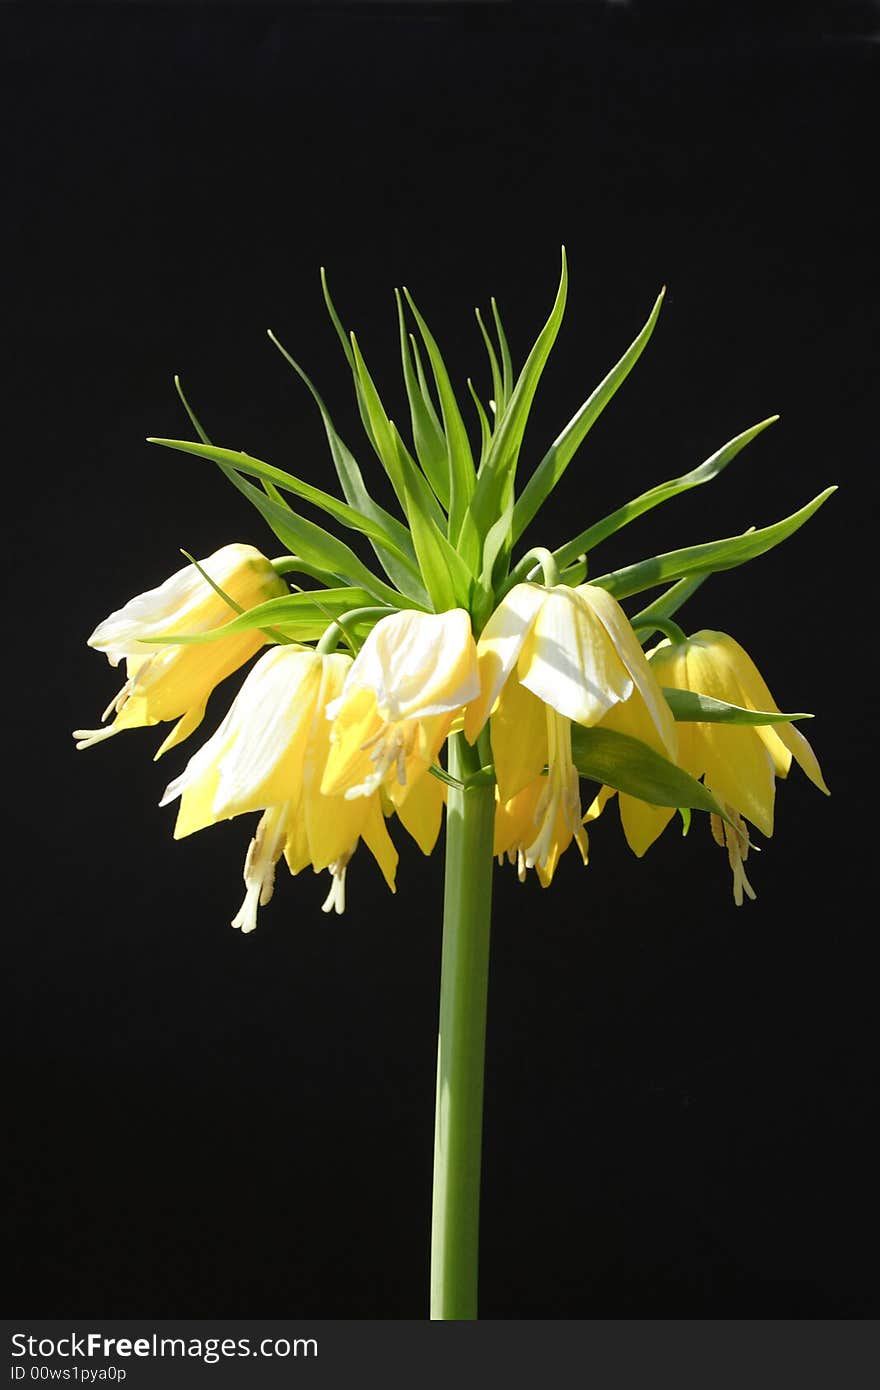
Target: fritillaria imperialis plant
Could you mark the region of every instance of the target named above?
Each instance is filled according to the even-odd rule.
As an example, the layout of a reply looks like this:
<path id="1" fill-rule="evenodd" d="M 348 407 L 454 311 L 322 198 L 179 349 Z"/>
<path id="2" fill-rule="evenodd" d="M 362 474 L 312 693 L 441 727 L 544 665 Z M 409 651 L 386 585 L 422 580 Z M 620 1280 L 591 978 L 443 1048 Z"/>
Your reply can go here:
<path id="1" fill-rule="evenodd" d="M 260 812 L 244 864 L 245 898 L 231 925 L 250 932 L 271 896 L 280 858 L 294 875 L 309 866 L 332 876 L 324 911 L 344 911 L 347 868 L 362 840 L 393 893 L 399 853 L 389 829 L 397 820 L 427 855 L 437 843 L 445 808 L 445 876 L 431 1271 L 432 1317 L 475 1318 L 484 1044 L 493 863 L 496 857 L 550 887 L 560 857 L 573 845 L 586 865 L 589 825 L 615 794 L 627 843 L 641 857 L 678 811 L 687 829 L 693 811 L 705 813 L 730 863 L 736 902 L 755 895 L 745 872 L 751 826 L 772 835 L 775 783 L 796 760 L 816 786 L 827 791 L 812 748 L 793 725 L 803 714 L 781 713 L 753 662 L 732 635 L 706 630 L 688 636 L 673 618 L 708 576 L 758 557 L 791 535 L 826 501 L 832 487 L 776 524 L 594 573 L 593 551 L 609 536 L 654 507 L 715 478 L 773 419 L 744 430 L 691 472 L 654 487 L 552 549 L 520 544 L 594 423 L 645 349 L 660 313 L 662 292 L 639 334 L 521 483 L 520 448 L 533 398 L 564 314 L 568 281 L 563 251 L 561 282 L 549 318 L 517 376 L 494 300 L 491 331 L 476 313 L 492 381 L 487 407 L 468 381 L 480 433 L 476 452 L 438 345 L 408 292 L 397 296 L 401 356 L 411 427 L 409 444 L 388 416 L 355 336 L 346 334 L 323 279 L 326 304 L 350 368 L 364 433 L 396 497 L 397 515 L 379 504 L 304 370 L 270 337 L 315 396 L 342 497 L 249 455 L 213 445 L 176 383 L 198 441 L 151 440 L 212 462 L 259 512 L 286 552 L 272 561 L 248 545 L 228 544 L 107 617 L 88 640 L 127 675 L 99 730 L 77 732 L 80 748 L 134 727 L 176 720 L 158 751 L 163 754 L 197 730 L 212 688 L 259 653 L 223 721 L 168 787 L 163 802 L 179 800 L 175 836 L 186 836 L 223 819 Z M 336 534 L 299 514 L 302 501 L 369 542 L 377 563 L 370 565 Z M 621 603 L 656 588 L 660 595 L 628 616 Z"/>

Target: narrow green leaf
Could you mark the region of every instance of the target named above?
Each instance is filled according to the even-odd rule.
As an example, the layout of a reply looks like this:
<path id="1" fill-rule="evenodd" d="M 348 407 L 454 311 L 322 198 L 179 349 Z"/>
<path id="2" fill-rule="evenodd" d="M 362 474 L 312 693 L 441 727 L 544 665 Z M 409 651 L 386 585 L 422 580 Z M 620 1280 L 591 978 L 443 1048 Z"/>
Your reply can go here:
<path id="1" fill-rule="evenodd" d="M 363 587 L 371 597 L 396 607 L 423 607 L 418 603 L 405 597 L 378 578 L 346 544 L 330 533 L 265 495 L 233 470 L 228 468 L 227 475 L 234 484 L 257 508 L 281 542 L 306 560 Z"/>
<path id="2" fill-rule="evenodd" d="M 505 509 L 489 531 L 482 546 L 482 563 L 478 586 L 472 601 L 472 616 L 477 636 L 488 620 L 494 605 L 494 588 L 495 574 L 499 559 L 509 546 L 513 506 L 511 499 Z"/>
<path id="3" fill-rule="evenodd" d="M 560 281 L 552 310 L 525 364 L 502 414 L 496 418 L 491 447 L 480 473 L 470 507 L 478 533 L 485 535 L 504 505 L 507 495 L 513 488 L 519 454 L 527 421 L 537 386 L 561 325 L 567 297 L 568 282 L 566 256 L 563 248 Z M 514 538 L 518 534 L 514 525 Z"/>
<path id="4" fill-rule="evenodd" d="M 197 571 L 201 577 L 226 605 L 239 615 L 247 611 L 235 600 L 213 579 L 194 556 L 181 547 L 181 553 Z"/>
<path id="5" fill-rule="evenodd" d="M 644 513 L 685 491 L 710 481 L 719 475 L 747 444 L 780 417 L 772 416 L 736 436 L 696 468 L 682 476 L 659 485 L 637 497 L 582 532 L 571 541 L 553 552 L 557 562 L 563 567 L 578 555 L 589 552 L 602 541 Z"/>
<path id="6" fill-rule="evenodd" d="M 409 332 L 408 336 L 416 369 L 417 378 L 424 403 L 438 429 L 442 434 L 442 427 L 433 400 L 422 362 L 417 340 L 414 334 Z"/>
<path id="7" fill-rule="evenodd" d="M 394 290 L 398 315 L 401 356 L 406 390 L 409 403 L 414 445 L 419 462 L 438 499 L 447 511 L 449 506 L 449 476 L 446 440 L 433 409 L 429 409 L 413 365 L 404 318 L 402 299 L 399 290 Z"/>
<path id="8" fill-rule="evenodd" d="M 707 543 L 667 553 L 594 578 L 590 582 L 605 589 L 619 600 L 670 580 L 678 579 L 695 572 L 712 573 L 735 567 L 770 550 L 798 530 L 818 509 L 837 488 L 832 485 L 797 512 L 777 523 L 761 529 L 753 529 L 739 536 Z"/>
<path id="9" fill-rule="evenodd" d="M 485 410 L 470 378 L 467 381 L 468 388 L 476 408 L 480 427 L 481 439 L 480 466 L 482 466 L 491 446 L 491 427 Z"/>
<path id="10" fill-rule="evenodd" d="M 422 514 L 430 519 L 432 524 L 441 535 L 446 535 L 446 519 L 427 480 L 410 455 L 393 421 L 389 421 L 391 435 L 398 453 L 405 480 L 408 503 L 414 498 L 420 507 Z"/>
<path id="11" fill-rule="evenodd" d="M 354 334 L 351 334 L 351 343 L 354 359 L 353 368 L 366 409 L 370 427 L 370 435 L 376 452 L 389 478 L 400 503 L 405 512 L 405 481 L 398 453 L 391 434 L 389 420 L 374 382 L 367 368 Z"/>
<path id="12" fill-rule="evenodd" d="M 270 330 L 268 335 L 270 339 L 309 390 L 320 412 L 335 469 L 344 495 L 349 504 L 381 524 L 393 539 L 397 548 L 414 557 L 411 538 L 406 527 L 373 499 L 366 486 L 359 465 L 336 431 L 324 401 L 306 373 Z M 387 575 L 400 590 L 419 603 L 427 603 L 427 595 L 422 584 L 411 579 L 409 570 L 395 561 L 393 554 L 371 540 L 375 552 Z"/>
<path id="13" fill-rule="evenodd" d="M 599 784 L 606 785 L 655 805 L 694 808 L 715 813 L 727 819 L 711 792 L 687 773 L 639 740 L 617 732 L 598 727 L 586 728 L 573 724 L 571 728 L 572 757 L 580 775 Z"/>
<path id="14" fill-rule="evenodd" d="M 475 472 L 469 439 L 448 373 L 437 344 L 416 306 L 408 289 L 404 286 L 403 291 L 417 324 L 429 358 L 440 403 L 443 428 L 447 444 L 447 458 L 449 482 L 449 507 L 448 536 L 453 543 L 458 540 L 465 514 L 474 489 Z"/>
<path id="15" fill-rule="evenodd" d="M 497 402 L 499 414 L 509 401 L 513 388 L 513 372 L 511 356 L 496 300 L 493 296 L 490 301 L 501 353 L 502 365 L 503 407 L 501 402 Z"/>
<path id="16" fill-rule="evenodd" d="M 174 375 L 174 382 L 177 393 L 192 424 L 202 442 L 206 445 L 212 443 L 202 426 L 183 391 L 179 375 Z"/>
<path id="17" fill-rule="evenodd" d="M 761 711 L 741 707 L 692 691 L 673 688 L 663 688 L 663 694 L 677 722 L 700 722 L 755 726 L 774 724 L 812 718 L 810 713 L 788 713 Z"/>
<path id="18" fill-rule="evenodd" d="M 416 552 L 423 577 L 436 613 L 459 607 L 469 608 L 473 578 L 461 556 L 440 529 L 424 511 L 415 497 L 409 493 L 407 504 Z"/>
<path id="19" fill-rule="evenodd" d="M 587 562 L 586 557 L 580 557 L 560 573 L 560 583 L 572 587 L 578 586 L 587 580 Z"/>
<path id="20" fill-rule="evenodd" d="M 157 438 L 150 438 L 150 442 L 233 468 L 237 472 L 260 478 L 299 497 L 326 512 L 347 527 L 378 541 L 416 577 L 418 572 L 414 559 L 397 545 L 382 523 L 368 516 L 338 499 L 284 471 L 242 452 L 194 442 Z"/>
<path id="21" fill-rule="evenodd" d="M 651 337 L 658 317 L 665 293 L 665 288 L 658 297 L 644 327 L 622 357 L 606 376 L 547 451 L 517 501 L 514 519 L 514 540 L 519 539 L 563 474 L 592 426 L 634 366 Z"/>
<path id="22" fill-rule="evenodd" d="M 502 373 L 495 350 L 478 307 L 475 310 L 476 319 L 486 348 L 489 359 L 493 386 L 493 395 L 495 406 L 496 418 L 500 417 L 506 406 L 507 397 L 505 392 Z"/>
<path id="23" fill-rule="evenodd" d="M 513 510 L 512 500 L 510 500 L 502 513 L 490 529 L 483 544 L 481 581 L 486 590 L 492 590 L 493 576 L 498 556 L 509 541 Z"/>
<path id="24" fill-rule="evenodd" d="M 478 574 L 481 566 L 481 556 L 482 550 L 481 541 L 469 511 L 465 516 L 461 531 L 455 549 L 462 558 L 469 572 L 473 575 Z"/>
<path id="25" fill-rule="evenodd" d="M 343 325 L 331 298 L 325 269 L 321 267 L 320 273 L 323 295 L 328 312 L 343 349 L 347 361 L 352 373 L 358 408 L 364 430 L 371 444 L 376 447 L 369 415 L 359 380 L 350 338 Z"/>
<path id="26" fill-rule="evenodd" d="M 184 555 L 197 570 L 202 577 L 226 604 L 240 615 L 245 610 L 215 582 L 194 556 L 185 550 L 181 550 Z M 179 376 L 175 374 L 174 383 L 179 397 L 196 432 L 205 446 L 210 446 L 211 442 L 184 393 Z M 275 628 L 267 627 L 264 632 L 270 640 L 278 644 L 291 640 Z M 322 573 L 322 582 L 326 582 Z"/>
<path id="27" fill-rule="evenodd" d="M 321 266 L 320 271 L 320 277 L 325 304 L 349 365 L 354 371 L 354 360 L 348 333 L 344 327 L 336 310 L 330 294 L 325 267 Z"/>
<path id="28" fill-rule="evenodd" d="M 354 335 L 352 335 L 352 345 L 355 356 L 355 366 L 374 435 L 376 451 L 387 473 L 404 511 L 407 515 L 407 493 L 417 496 L 422 507 L 438 528 L 444 528 L 446 519 L 437 500 L 385 411 L 372 378 L 367 368 Z"/>
<path id="29" fill-rule="evenodd" d="M 358 587 L 345 586 L 312 592 L 307 591 L 276 597 L 245 611 L 225 625 L 199 633 L 163 635 L 150 639 L 150 645 L 192 645 L 210 642 L 238 633 L 268 626 L 286 630 L 293 626 L 310 625 L 317 628 L 317 636 L 321 635 L 329 622 L 354 609 L 369 606 L 372 596 Z"/>

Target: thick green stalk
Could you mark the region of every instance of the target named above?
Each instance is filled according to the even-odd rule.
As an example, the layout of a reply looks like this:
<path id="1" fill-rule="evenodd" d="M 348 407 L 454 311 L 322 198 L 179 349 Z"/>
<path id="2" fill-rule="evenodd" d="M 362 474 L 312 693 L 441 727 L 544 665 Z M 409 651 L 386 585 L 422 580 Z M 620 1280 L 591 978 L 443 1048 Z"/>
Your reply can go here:
<path id="1" fill-rule="evenodd" d="M 468 1320 L 477 1318 L 478 1246 L 484 1064 L 493 862 L 494 783 L 448 790 L 446 857 L 435 1136 L 431 1266 L 431 1319 Z M 480 768 L 479 756 L 460 733 L 450 740 L 449 773 L 463 782 Z"/>

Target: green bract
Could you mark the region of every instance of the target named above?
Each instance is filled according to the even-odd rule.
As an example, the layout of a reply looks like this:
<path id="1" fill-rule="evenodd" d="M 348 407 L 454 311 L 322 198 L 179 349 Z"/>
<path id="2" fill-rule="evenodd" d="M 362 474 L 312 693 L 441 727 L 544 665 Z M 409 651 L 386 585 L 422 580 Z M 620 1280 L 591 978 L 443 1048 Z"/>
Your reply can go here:
<path id="1" fill-rule="evenodd" d="M 410 416 L 411 447 L 388 416 L 354 334 L 347 335 L 321 272 L 327 306 L 350 368 L 365 435 L 394 488 L 401 515 L 396 518 L 372 498 L 357 460 L 337 433 L 325 404 L 305 373 L 270 331 L 270 338 L 308 386 L 320 410 L 343 497 L 339 497 L 245 453 L 214 447 L 183 399 L 202 442 L 160 439 L 150 441 L 209 459 L 244 493 L 307 572 L 333 588 L 346 581 L 391 606 L 442 610 L 455 605 L 469 609 L 478 633 L 496 598 L 537 568 L 528 560 L 511 564 L 511 552 L 569 466 L 591 427 L 641 356 L 654 330 L 664 298 L 661 291 L 641 332 L 551 445 L 517 493 L 521 445 L 537 386 L 562 322 L 569 288 L 564 249 L 560 282 L 551 312 L 516 381 L 497 306 L 491 301 L 497 344 L 479 311 L 476 318 L 487 356 L 493 394 L 487 411 L 469 381 L 481 436 L 476 462 L 458 398 L 439 347 L 408 290 L 396 294 L 403 376 Z M 743 535 L 699 544 L 647 559 L 591 580 L 621 599 L 667 582 L 733 567 L 772 548 L 806 521 L 834 490 L 830 487 L 789 518 Z M 714 479 L 747 444 L 779 417 L 773 416 L 740 433 L 692 471 L 641 494 L 552 551 L 565 583 L 583 582 L 582 557 L 635 518 L 684 491 Z M 366 536 L 387 579 L 378 576 L 343 542 L 295 511 L 289 496 L 311 504 L 340 525 Z M 415 324 L 432 377 L 428 380 L 416 336 L 407 330 L 407 305 Z M 676 611 L 668 605 L 658 616 Z"/>

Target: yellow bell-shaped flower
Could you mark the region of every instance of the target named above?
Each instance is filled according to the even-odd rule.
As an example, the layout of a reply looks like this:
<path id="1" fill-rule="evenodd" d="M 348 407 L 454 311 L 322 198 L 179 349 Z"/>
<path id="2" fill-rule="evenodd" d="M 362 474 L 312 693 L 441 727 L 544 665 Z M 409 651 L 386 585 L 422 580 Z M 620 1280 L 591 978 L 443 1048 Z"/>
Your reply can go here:
<path id="1" fill-rule="evenodd" d="M 527 867 L 534 867 L 542 887 L 549 887 L 560 859 L 574 838 L 585 866 L 588 862 L 588 841 L 586 833 L 574 817 L 575 808 L 571 799 L 556 798 L 554 819 L 544 815 L 542 800 L 552 796 L 547 777 L 539 776 L 506 801 L 501 800 L 497 787 L 493 851 L 501 864 L 506 859 L 516 865 L 519 882 L 525 882 Z M 542 844 L 538 852 L 533 849 L 537 825 L 541 826 Z M 578 792 L 577 812 L 580 807 Z"/>
<path id="2" fill-rule="evenodd" d="M 467 611 L 456 609 L 438 614 L 404 611 L 385 617 L 374 627 L 351 666 L 341 695 L 328 706 L 331 748 L 321 787 L 325 795 L 343 794 L 347 801 L 371 795 L 381 787 L 398 811 L 411 799 L 413 789 L 435 761 L 455 719 L 479 691 L 476 648 Z M 426 793 L 430 806 L 437 806 L 437 792 Z"/>
<path id="3" fill-rule="evenodd" d="M 829 793 L 815 755 L 806 738 L 788 722 L 763 725 L 740 725 L 696 721 L 679 723 L 679 765 L 693 776 L 702 779 L 731 818 L 733 826 L 712 815 L 712 831 L 718 843 L 726 847 L 733 875 L 735 902 L 740 906 L 744 896 L 756 896 L 743 870 L 750 844 L 744 821 L 748 820 L 769 838 L 773 834 L 775 777 L 787 777 L 793 757 L 820 791 Z M 650 667 L 661 686 L 692 691 L 747 709 L 778 713 L 778 706 L 750 656 L 733 638 L 721 632 L 704 630 L 681 642 L 662 641 L 650 654 Z M 673 808 L 654 806 L 622 793 L 619 797 L 622 824 L 629 845 L 638 856 L 643 855 L 676 813 Z M 588 820 L 596 818 L 613 792 L 604 787 L 586 815 Z"/>
<path id="4" fill-rule="evenodd" d="M 353 802 L 321 794 L 320 785 L 330 746 L 326 707 L 341 691 L 352 663 L 347 654 L 325 654 L 289 645 L 273 647 L 254 665 L 220 727 L 166 790 L 161 805 L 181 797 L 174 838 L 182 838 L 213 823 L 259 809 L 264 811 L 248 853 L 245 869 L 246 898 L 233 924 L 248 932 L 255 927 L 257 906 L 271 898 L 276 864 L 283 853 L 293 875 L 310 865 L 316 872 L 329 868 L 334 882 L 326 908 L 343 911 L 346 867 L 361 838 L 367 844 L 393 892 L 398 855 L 389 835 L 378 794 Z"/>
<path id="5" fill-rule="evenodd" d="M 477 646 L 481 693 L 466 710 L 464 730 L 472 743 L 491 714 L 490 734 L 501 808 L 510 804 L 513 810 L 498 812 L 506 833 L 516 831 L 503 852 L 514 850 L 521 869 L 535 867 L 543 884 L 550 882 L 559 856 L 574 838 L 586 864 L 587 840 L 582 824 L 579 777 L 571 755 L 571 723 L 608 726 L 643 740 L 667 756 L 675 756 L 676 738 L 673 718 L 625 614 L 609 593 L 590 585 L 545 587 L 528 583 L 514 586 L 487 623 Z"/>
<path id="6" fill-rule="evenodd" d="M 182 741 L 202 723 L 207 700 L 215 686 L 249 660 L 265 642 L 265 635 L 254 629 L 202 644 L 166 646 L 152 650 L 143 644 L 159 636 L 202 633 L 230 622 L 236 614 L 193 565 L 187 565 L 154 589 L 137 596 L 98 625 L 89 639 L 89 645 L 106 653 L 112 667 L 125 659 L 127 680 L 102 717 L 105 721 L 114 712 L 113 723 L 97 730 L 76 730 L 77 748 L 86 748 L 129 728 L 142 727 L 170 720 L 179 721 L 156 753 L 156 757 Z M 266 558 L 252 546 L 231 543 L 200 562 L 202 569 L 239 608 L 246 610 L 289 591 Z"/>

